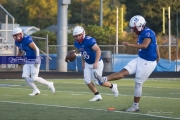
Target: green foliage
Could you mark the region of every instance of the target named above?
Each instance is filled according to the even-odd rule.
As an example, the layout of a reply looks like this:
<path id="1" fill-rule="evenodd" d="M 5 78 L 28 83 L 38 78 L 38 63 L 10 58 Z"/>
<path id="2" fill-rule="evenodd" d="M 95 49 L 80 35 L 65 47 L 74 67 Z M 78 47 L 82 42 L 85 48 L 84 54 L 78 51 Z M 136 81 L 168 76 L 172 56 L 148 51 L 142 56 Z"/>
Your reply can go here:
<path id="1" fill-rule="evenodd" d="M 74 0 L 71 2 L 73 3 L 69 5 L 69 10 L 71 11 L 71 15 L 73 15 L 69 18 L 69 22 L 72 24 L 78 24 L 93 25 L 99 25 L 100 21 L 100 1 L 97 2 L 96 0 Z M 120 4 L 118 0 L 105 0 L 103 3 L 103 27 L 115 27 L 116 25 L 116 11 L 117 7 L 121 8 L 122 6 L 124 9 L 124 17 L 126 13 L 126 6 L 122 4 L 121 3 L 121 7 L 119 4 Z M 125 18 L 123 19 L 124 23 L 123 24 L 125 29 L 127 27 L 127 23 L 125 19 Z M 119 10 L 119 24 L 121 23 L 120 12 Z"/>
<path id="2" fill-rule="evenodd" d="M 116 29 L 112 27 L 102 27 L 95 25 L 90 25 L 84 26 L 86 25 L 80 25 L 84 27 L 86 34 L 87 35 L 92 37 L 96 39 L 98 45 L 116 45 Z M 121 33 L 119 30 L 118 38 L 118 42 L 120 46 L 121 44 L 121 42 L 124 41 L 129 41 L 131 43 L 135 43 L 136 41 L 137 36 L 135 34 L 129 33 L 125 33 L 127 32 Z M 131 50 L 124 48 L 119 50 L 120 53 L 124 53 L 137 54 L 137 49 L 133 49 Z M 74 41 L 72 34 L 71 32 L 69 35 L 68 33 L 68 45 L 73 45 Z M 113 47 L 112 46 L 110 47 L 111 46 L 107 47 L 108 46 L 101 48 L 101 50 L 105 50 L 109 49 L 109 50 L 113 51 Z"/>
<path id="3" fill-rule="evenodd" d="M 15 17 L 15 22 L 21 25 L 22 26 L 35 26 L 39 28 L 44 28 L 57 22 L 57 0 L 3 0 L 7 2 L 2 2 L 4 7 L 11 15 Z"/>
<path id="4" fill-rule="evenodd" d="M 97 41 L 97 43 L 101 45 L 113 44 L 115 43 L 111 40 L 114 39 L 115 35 L 115 29 L 114 29 L 110 27 L 103 27 L 105 28 L 95 25 L 88 25 L 86 26 L 80 25 L 84 27 L 86 34 L 87 35 L 88 35 L 95 38 Z M 68 37 L 68 44 L 71 45 L 72 45 L 74 41 L 73 38 L 72 34 L 69 34 Z"/>
<path id="5" fill-rule="evenodd" d="M 15 18 L 15 22 L 22 25 L 27 25 L 28 21 L 27 17 L 28 17 L 27 11 L 26 11 L 25 7 L 27 4 L 27 0 L 4 0 L 7 2 L 2 3 L 2 6 Z M 13 20 L 9 19 L 10 23 L 12 23 L 12 21 Z M 1 21 L 2 23 L 4 22 L 5 24 L 5 21 Z"/>
<path id="6" fill-rule="evenodd" d="M 124 18 L 123 19 L 123 23 L 124 31 L 127 31 L 128 23 L 131 17 L 138 14 L 144 16 L 147 22 L 147 26 L 154 30 L 157 35 L 162 32 L 162 8 L 165 7 L 166 18 L 165 18 L 166 36 L 168 32 L 168 7 L 171 6 L 171 27 L 172 35 L 176 35 L 177 29 L 180 27 L 176 25 L 176 17 L 177 12 L 180 13 L 180 4 L 179 0 L 103 0 L 103 28 L 99 27 L 100 19 L 100 0 L 71 0 L 71 4 L 68 7 L 68 24 L 83 24 L 87 34 L 95 38 L 99 45 L 115 45 L 116 41 L 116 12 L 117 6 L 119 9 L 119 31 L 118 40 L 119 46 L 122 41 L 128 41 L 134 44 L 136 37 L 129 33 L 124 32 L 120 33 L 121 24 L 121 20 L 120 16 L 121 16 L 120 8 L 123 7 L 124 11 L 123 14 Z M 14 18 L 15 16 L 15 22 L 23 26 L 34 26 L 38 27 L 42 29 L 53 24 L 57 24 L 57 0 L 1 0 L 0 3 Z M 128 48 L 124 48 L 119 50 L 119 52 L 130 53 L 137 53 L 136 50 L 131 50 Z M 73 45 L 74 40 L 73 39 L 72 34 L 68 34 L 68 45 Z M 162 57 L 167 58 L 168 54 L 167 48 L 162 47 L 163 51 L 159 51 L 163 53 Z M 52 34 L 52 38 L 49 42 L 50 45 L 56 44 L 56 35 Z M 158 44 L 163 44 L 164 42 L 160 36 L 158 39 Z M 175 54 L 174 49 L 172 51 L 173 59 L 175 58 Z M 42 43 L 38 45 L 44 47 L 46 44 Z M 41 36 L 46 37 L 46 33 Z M 0 20 L 2 23 L 2 16 Z M 49 34 L 49 39 L 51 38 Z"/>
<path id="7" fill-rule="evenodd" d="M 34 32 L 31 36 L 37 37 L 41 37 L 46 38 L 48 34 L 48 44 L 51 45 L 56 45 L 57 43 L 57 37 L 55 33 L 53 32 L 51 32 L 47 30 L 42 30 L 40 31 L 39 31 L 35 33 Z M 37 45 L 41 50 L 46 51 L 46 47 L 44 46 L 46 46 L 46 42 L 45 41 L 47 40 L 34 39 L 36 44 L 37 44 Z M 53 47 L 52 49 L 50 46 L 49 51 L 49 53 L 55 53 L 56 49 L 56 48 Z"/>
<path id="8" fill-rule="evenodd" d="M 7 3 L 7 0 L 1 0 L 0 3 L 0 4 L 4 4 Z"/>
<path id="9" fill-rule="evenodd" d="M 56 19 L 57 15 L 57 0 L 28 0 L 27 3 L 28 3 L 26 7 L 26 9 L 28 12 L 28 17 L 29 19 L 28 24 L 30 24 L 36 26 L 40 28 L 44 28 L 52 24 L 52 23 L 56 23 L 57 17 Z"/>
<path id="10" fill-rule="evenodd" d="M 179 0 L 104 0 L 103 3 L 103 27 L 115 27 L 116 25 L 116 8 L 119 7 L 119 8 L 123 7 L 124 9 L 124 14 L 123 12 L 124 18 L 124 23 L 123 25 L 125 30 L 128 25 L 128 22 L 132 16 L 139 14 L 145 17 L 145 18 L 147 22 L 147 26 L 151 28 L 157 33 L 163 32 L 162 31 L 162 8 L 165 7 L 166 15 L 166 35 L 168 31 L 168 18 L 167 20 L 168 9 L 167 9 L 170 5 L 171 9 L 171 18 L 172 34 L 175 35 L 176 33 L 176 28 L 180 26 L 176 26 L 176 15 L 178 11 L 180 14 L 180 7 L 179 9 L 180 4 Z M 0 2 L 3 6 L 11 15 L 15 17 L 15 22 L 21 25 L 28 26 L 34 26 L 38 27 L 42 29 L 53 24 L 57 24 L 57 0 L 1 0 Z M 100 0 L 99 1 L 95 0 L 71 0 L 71 4 L 69 5 L 68 6 L 68 16 L 69 24 L 76 24 L 95 25 L 99 25 L 100 11 Z M 119 24 L 121 22 L 119 17 Z M 119 12 L 119 16 L 120 16 L 120 10 Z"/>
<path id="11" fill-rule="evenodd" d="M 147 22 L 147 26 L 148 26 L 152 29 L 157 33 L 163 32 L 162 31 L 162 8 L 165 7 L 166 18 L 166 35 L 168 32 L 168 8 L 170 5 L 171 9 L 171 16 L 172 34 L 175 34 L 176 32 L 176 13 L 179 12 L 180 14 L 180 4 L 179 0 L 124 0 L 124 2 L 123 2 L 126 6 L 128 12 L 127 12 L 126 16 L 126 20 L 130 20 L 131 17 L 138 14 L 144 16 Z"/>
<path id="12" fill-rule="evenodd" d="M 92 37 L 96 38 L 98 44 L 101 45 L 105 45 L 110 44 L 108 45 L 114 44 L 114 41 L 112 40 L 115 40 L 115 29 L 114 29 L 110 27 L 101 27 L 96 25 L 92 26 L 94 25 L 89 25 L 84 29 L 86 29 L 87 33 L 86 31 L 87 35 L 93 36 Z"/>

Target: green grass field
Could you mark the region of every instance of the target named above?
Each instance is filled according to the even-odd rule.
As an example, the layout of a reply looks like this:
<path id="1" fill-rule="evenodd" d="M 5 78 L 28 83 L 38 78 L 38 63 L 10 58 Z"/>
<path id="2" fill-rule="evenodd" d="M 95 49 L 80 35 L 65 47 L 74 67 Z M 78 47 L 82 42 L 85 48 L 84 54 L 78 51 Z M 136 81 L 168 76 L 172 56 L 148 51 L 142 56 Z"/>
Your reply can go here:
<path id="1" fill-rule="evenodd" d="M 66 79 L 52 80 L 56 89 L 55 94 L 52 94 L 50 90 L 45 86 L 41 84 L 36 83 L 42 94 L 32 97 L 27 94 L 32 92 L 31 88 L 29 87 L 23 79 L 13 80 L 4 80 L 0 79 L 0 120 L 167 120 L 180 119 L 180 80 L 176 79 L 149 79 L 144 83 L 143 90 L 143 94 L 139 106 L 141 111 L 134 113 L 123 112 L 132 105 L 133 101 L 133 97 L 134 83 L 133 79 L 123 79 L 118 81 L 114 81 L 110 83 L 117 83 L 120 95 L 115 99 L 112 92 L 109 88 L 98 86 L 97 87 L 103 98 L 102 101 L 93 102 L 89 102 L 89 99 L 93 98 L 94 96 L 87 87 L 82 80 L 71 79 Z M 110 107 L 114 107 L 116 111 L 106 111 Z"/>

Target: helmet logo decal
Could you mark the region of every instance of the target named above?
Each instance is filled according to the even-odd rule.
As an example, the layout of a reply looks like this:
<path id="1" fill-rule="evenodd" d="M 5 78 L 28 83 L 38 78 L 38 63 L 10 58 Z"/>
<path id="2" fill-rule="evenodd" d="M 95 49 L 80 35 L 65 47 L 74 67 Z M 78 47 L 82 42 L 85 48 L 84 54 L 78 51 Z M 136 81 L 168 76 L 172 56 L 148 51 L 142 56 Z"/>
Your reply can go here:
<path id="1" fill-rule="evenodd" d="M 138 18 L 134 18 L 134 22 L 138 22 L 140 20 Z"/>

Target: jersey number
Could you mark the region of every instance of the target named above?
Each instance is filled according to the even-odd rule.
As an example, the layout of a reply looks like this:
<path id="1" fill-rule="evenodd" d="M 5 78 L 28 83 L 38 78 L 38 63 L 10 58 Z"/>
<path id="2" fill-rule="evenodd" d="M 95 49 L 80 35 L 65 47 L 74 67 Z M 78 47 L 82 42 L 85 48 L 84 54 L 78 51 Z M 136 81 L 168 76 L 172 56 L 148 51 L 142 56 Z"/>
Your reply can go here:
<path id="1" fill-rule="evenodd" d="M 82 55 L 84 59 L 89 59 L 89 56 L 86 51 L 84 51 L 83 50 Z"/>

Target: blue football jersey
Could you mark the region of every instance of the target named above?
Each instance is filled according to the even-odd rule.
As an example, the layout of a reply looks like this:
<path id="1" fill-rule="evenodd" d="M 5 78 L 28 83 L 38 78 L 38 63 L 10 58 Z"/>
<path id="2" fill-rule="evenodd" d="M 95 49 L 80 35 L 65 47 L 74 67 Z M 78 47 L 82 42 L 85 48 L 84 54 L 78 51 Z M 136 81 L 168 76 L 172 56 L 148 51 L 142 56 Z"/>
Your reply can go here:
<path id="1" fill-rule="evenodd" d="M 29 44 L 34 41 L 33 40 L 30 36 L 24 36 L 20 42 L 16 41 L 15 40 L 15 45 L 21 50 L 25 52 L 25 56 L 29 58 L 36 58 L 36 51 L 29 47 Z"/>
<path id="2" fill-rule="evenodd" d="M 74 42 L 74 46 L 78 49 L 85 61 L 89 64 L 91 64 L 95 63 L 96 56 L 96 52 L 91 48 L 96 44 L 96 42 L 95 38 L 93 38 L 89 36 L 85 36 L 84 41 L 83 39 L 82 43 L 80 43 L 76 41 Z M 101 58 L 100 59 L 101 61 Z"/>
<path id="3" fill-rule="evenodd" d="M 155 61 L 157 59 L 157 55 L 156 51 L 157 47 L 156 34 L 153 32 L 155 31 L 153 31 L 147 27 L 145 27 L 145 28 L 138 36 L 138 44 L 142 44 L 144 39 L 146 38 L 150 38 L 151 40 L 151 41 L 147 48 L 145 49 L 139 49 L 138 56 L 142 58 L 149 61 Z"/>

